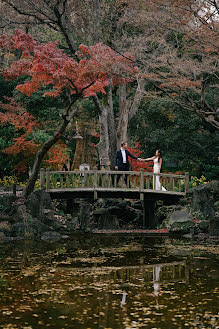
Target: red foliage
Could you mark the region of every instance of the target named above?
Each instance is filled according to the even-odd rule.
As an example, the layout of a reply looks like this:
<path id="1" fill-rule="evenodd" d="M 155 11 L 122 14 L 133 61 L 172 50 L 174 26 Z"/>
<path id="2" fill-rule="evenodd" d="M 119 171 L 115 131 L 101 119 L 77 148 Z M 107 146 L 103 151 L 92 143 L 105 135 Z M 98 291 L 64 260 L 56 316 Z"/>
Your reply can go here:
<path id="1" fill-rule="evenodd" d="M 4 103 L 0 102 L 0 107 L 3 111 L 4 112 L 0 112 L 0 125 L 4 125 L 6 123 L 10 123 L 19 131 L 25 131 L 26 135 L 32 133 L 33 129 L 37 127 L 37 123 L 34 117 L 24 110 L 24 109 L 21 104 L 17 102 L 12 98 L 8 98 L 4 97 L 7 102 L 8 103 Z"/>
<path id="2" fill-rule="evenodd" d="M 59 169 L 63 169 L 59 167 L 64 165 L 62 164 L 65 164 L 67 160 L 70 160 L 69 154 L 69 150 L 68 146 L 61 141 L 60 141 L 57 143 L 52 147 L 50 149 L 48 153 L 48 158 L 47 160 L 43 160 L 48 164 L 49 164 L 50 169 L 54 170 Z"/>
<path id="3" fill-rule="evenodd" d="M 25 152 L 29 154 L 35 154 L 36 150 L 37 150 L 38 144 L 33 143 L 33 141 L 29 140 L 31 141 L 26 140 L 25 135 L 23 135 L 18 137 L 13 139 L 13 140 L 15 143 L 11 146 L 7 148 L 4 149 L 3 152 L 9 154 L 17 154 L 22 152 L 25 153 Z"/>
<path id="4" fill-rule="evenodd" d="M 153 171 L 153 161 L 149 161 L 145 162 L 136 161 L 135 159 L 129 158 L 129 161 L 133 171 L 140 171 L 141 167 L 142 169 L 143 167 L 144 171 L 151 172 Z M 129 147 L 128 148 L 129 152 L 136 156 L 137 157 L 141 157 L 142 151 L 140 149 L 141 145 L 140 142 L 137 142 L 133 148 Z"/>
<path id="5" fill-rule="evenodd" d="M 4 73 L 6 78 L 16 78 L 22 75 L 31 76 L 31 80 L 17 86 L 17 89 L 29 96 L 34 92 L 41 88 L 41 86 L 52 85 L 54 90 L 44 93 L 44 96 L 56 97 L 61 93 L 63 89 L 68 90 L 72 94 L 82 95 L 85 97 L 92 96 L 99 92 L 105 93 L 105 87 L 109 85 L 110 81 L 114 84 L 122 84 L 127 83 L 132 80 L 133 76 L 138 70 L 133 64 L 133 59 L 129 53 L 124 56 L 118 54 L 109 47 L 101 43 L 95 45 L 90 47 L 84 45 L 80 45 L 77 55 L 79 59 L 78 62 L 58 48 L 58 42 L 37 43 L 31 36 L 20 30 L 16 30 L 14 34 L 10 37 L 0 36 L 0 48 L 14 51 L 17 49 L 21 50 L 22 54 L 21 58 L 11 64 L 11 67 L 6 69 Z"/>
<path id="6" fill-rule="evenodd" d="M 18 137 L 13 139 L 14 143 L 11 147 L 6 148 L 1 152 L 9 154 L 17 154 L 21 152 L 24 154 L 26 153 L 28 156 L 35 153 L 38 145 L 34 143 L 28 137 L 32 133 L 33 129 L 37 127 L 38 125 L 34 117 L 28 113 L 24 110 L 20 103 L 15 102 L 14 98 L 5 98 L 8 103 L 4 103 L 0 102 L 0 107 L 4 112 L 0 112 L 0 125 L 4 126 L 3 125 L 7 123 L 11 123 L 15 128 L 19 135 Z"/>
<path id="7" fill-rule="evenodd" d="M 28 168 L 28 163 L 41 145 L 40 143 L 35 143 L 31 138 L 31 132 L 39 126 L 34 117 L 32 116 L 24 110 L 21 104 L 16 102 L 13 98 L 4 98 L 9 103 L 4 103 L 0 102 L 0 108 L 4 111 L 0 113 L 0 126 L 8 123 L 12 124 L 15 128 L 17 132 L 18 136 L 11 141 L 15 142 L 9 147 L 2 150 L 3 153 L 15 155 L 16 154 L 22 154 L 22 160 L 14 167 L 14 171 L 21 172 L 25 173 Z M 62 165 L 69 159 L 68 154 L 68 149 L 66 145 L 62 143 L 53 146 L 48 153 L 48 159 L 44 160 L 50 165 L 51 169 L 55 169 L 57 166 Z"/>

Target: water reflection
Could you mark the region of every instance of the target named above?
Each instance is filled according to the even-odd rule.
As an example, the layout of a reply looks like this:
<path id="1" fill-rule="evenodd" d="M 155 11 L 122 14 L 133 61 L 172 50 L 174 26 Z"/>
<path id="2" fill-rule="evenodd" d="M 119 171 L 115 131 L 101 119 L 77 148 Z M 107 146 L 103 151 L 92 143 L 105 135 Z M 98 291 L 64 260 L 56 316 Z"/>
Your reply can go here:
<path id="1" fill-rule="evenodd" d="M 81 238 L 67 241 L 63 244 L 50 245 L 46 244 L 24 244 L 0 245 L 0 328 L 64 328 L 83 329 L 110 328 L 114 329 L 163 328 L 179 328 L 190 327 L 216 328 L 216 323 L 218 319 L 217 307 L 214 296 L 219 295 L 217 284 L 218 280 L 217 263 L 217 257 L 198 257 L 190 254 L 186 257 L 174 257 L 168 253 L 170 249 L 180 248 L 180 243 L 171 240 L 145 239 L 134 237 L 128 239 L 124 237 L 114 239 L 110 238 L 96 239 L 92 238 L 85 241 Z"/>

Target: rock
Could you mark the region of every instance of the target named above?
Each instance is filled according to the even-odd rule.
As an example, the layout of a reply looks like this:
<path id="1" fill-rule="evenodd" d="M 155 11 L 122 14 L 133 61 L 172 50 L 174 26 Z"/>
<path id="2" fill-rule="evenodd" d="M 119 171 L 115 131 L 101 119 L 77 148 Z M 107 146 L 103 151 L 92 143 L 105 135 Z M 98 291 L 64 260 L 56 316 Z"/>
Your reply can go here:
<path id="1" fill-rule="evenodd" d="M 133 208 L 135 209 L 142 210 L 142 203 L 139 199 L 138 201 L 134 201 L 132 205 Z"/>
<path id="2" fill-rule="evenodd" d="M 88 227 L 90 218 L 90 211 L 91 205 L 89 201 L 90 200 L 85 200 L 82 204 L 80 209 L 79 218 L 80 226 L 81 230 L 85 230 Z"/>
<path id="3" fill-rule="evenodd" d="M 174 223 L 178 222 L 178 223 L 191 222 L 189 221 L 193 222 L 193 218 L 191 214 L 186 210 L 176 210 L 171 214 L 170 215 L 168 219 L 169 225 L 172 225 Z"/>
<path id="4" fill-rule="evenodd" d="M 207 184 L 200 185 L 188 191 L 187 195 L 190 201 L 190 203 L 192 210 L 197 211 L 202 215 L 203 219 L 211 221 L 210 222 L 209 229 L 209 233 L 212 235 L 219 235 L 219 218 L 218 214 L 219 204 L 219 181 L 215 180 Z M 200 224 L 203 225 L 205 224 Z"/>
<path id="5" fill-rule="evenodd" d="M 39 190 L 34 192 L 28 197 L 27 202 L 27 208 L 32 217 L 40 219 L 42 221 L 46 221 L 53 220 L 54 209 L 49 193 L 43 190 Z"/>
<path id="6" fill-rule="evenodd" d="M 190 233 L 186 234 L 184 234 L 183 237 L 189 239 L 193 239 L 194 235 Z"/>
<path id="7" fill-rule="evenodd" d="M 62 235 L 61 238 L 64 239 L 68 239 L 70 237 L 67 235 Z"/>
<path id="8" fill-rule="evenodd" d="M 19 205 L 18 204 L 16 214 L 13 215 L 13 217 L 16 217 L 16 221 L 19 222 L 23 222 L 28 220 L 28 215 L 26 206 L 23 204 Z"/>
<path id="9" fill-rule="evenodd" d="M 210 221 L 208 220 L 202 220 L 198 223 L 198 227 L 201 232 L 205 232 L 207 233 L 209 231 Z"/>
<path id="10" fill-rule="evenodd" d="M 2 232 L 0 232 L 0 240 L 5 238 L 5 234 Z"/>
<path id="11" fill-rule="evenodd" d="M 42 232 L 48 230 L 48 226 L 47 226 L 40 221 L 36 219 L 29 223 L 19 222 L 12 225 L 11 224 L 10 236 L 17 237 L 22 237 L 20 238 L 27 237 L 35 237 L 35 238 L 39 237 Z"/>
<path id="12" fill-rule="evenodd" d="M 96 209 L 93 213 L 94 216 L 98 216 L 108 214 L 109 212 L 107 208 L 98 208 L 100 209 Z"/>
<path id="13" fill-rule="evenodd" d="M 5 195 L 0 195 L 0 204 L 1 208 L 0 206 L 1 212 L 3 214 L 8 214 L 10 215 L 13 208 L 13 204 L 17 199 L 17 197 L 13 194 L 3 194 Z"/>
<path id="14" fill-rule="evenodd" d="M 74 230 L 78 229 L 79 225 L 79 222 L 77 217 L 73 218 L 71 221 L 67 221 L 66 224 L 66 225 L 69 231 L 76 231 Z"/>
<path id="15" fill-rule="evenodd" d="M 90 233 L 91 232 L 91 228 L 90 227 L 86 227 L 84 231 L 86 233 Z"/>
<path id="16" fill-rule="evenodd" d="M 119 226 L 118 218 L 114 215 L 109 214 L 111 213 L 107 213 L 100 216 L 98 220 L 98 229 L 117 229 L 121 228 Z"/>
<path id="17" fill-rule="evenodd" d="M 115 216 L 119 217 L 121 213 L 121 208 L 117 206 L 110 206 L 107 208 L 108 212 L 112 215 L 117 215 Z"/>
<path id="18" fill-rule="evenodd" d="M 55 241 L 59 241 L 62 237 L 63 236 L 59 233 L 54 231 L 47 231 L 49 232 L 44 232 L 42 236 L 41 235 L 41 240 L 51 242 Z"/>
<path id="19" fill-rule="evenodd" d="M 4 233 L 4 235 L 9 235 L 10 233 L 11 227 L 8 222 L 9 221 L 1 221 L 0 224 L 0 233 Z"/>
<path id="20" fill-rule="evenodd" d="M 172 232 L 183 234 L 187 234 L 188 233 L 193 234 L 194 227 L 193 218 L 191 214 L 186 210 L 175 210 L 174 212 L 170 214 L 167 220 L 165 220 L 165 223 L 168 227 L 169 225 L 169 231 Z"/>
<path id="21" fill-rule="evenodd" d="M 191 206 L 193 210 L 198 211 L 200 211 L 206 219 L 214 219 L 215 217 L 216 207 L 215 203 L 219 200 L 219 181 L 214 180 L 207 184 L 203 184 L 189 190 L 187 194 L 190 199 Z"/>

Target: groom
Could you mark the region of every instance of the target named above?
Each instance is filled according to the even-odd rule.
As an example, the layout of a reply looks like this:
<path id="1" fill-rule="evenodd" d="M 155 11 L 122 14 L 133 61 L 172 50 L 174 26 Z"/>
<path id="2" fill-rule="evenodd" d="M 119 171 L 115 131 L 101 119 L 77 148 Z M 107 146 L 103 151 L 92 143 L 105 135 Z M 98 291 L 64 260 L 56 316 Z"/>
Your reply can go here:
<path id="1" fill-rule="evenodd" d="M 129 171 L 129 164 L 128 157 L 130 157 L 132 158 L 140 161 L 140 158 L 138 158 L 130 153 L 127 148 L 127 144 L 126 142 L 122 142 L 121 144 L 121 148 L 116 152 L 115 164 L 115 168 L 116 170 L 125 171 Z M 117 184 L 118 184 L 121 174 L 118 174 L 117 177 Z M 127 175 L 125 175 L 125 182 L 127 186 Z"/>

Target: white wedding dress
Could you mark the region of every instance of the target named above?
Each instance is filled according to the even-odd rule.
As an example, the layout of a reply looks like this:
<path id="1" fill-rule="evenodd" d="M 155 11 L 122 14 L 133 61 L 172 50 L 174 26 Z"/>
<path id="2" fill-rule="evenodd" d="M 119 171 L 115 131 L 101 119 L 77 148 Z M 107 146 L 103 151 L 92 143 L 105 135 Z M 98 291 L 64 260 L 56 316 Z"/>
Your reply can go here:
<path id="1" fill-rule="evenodd" d="M 154 175 L 153 178 L 153 189 L 158 190 L 166 191 L 166 190 L 162 185 L 162 189 L 161 187 L 160 180 L 160 176 L 158 176 Z M 160 173 L 159 166 L 158 158 L 157 156 L 154 160 L 153 173 Z"/>

